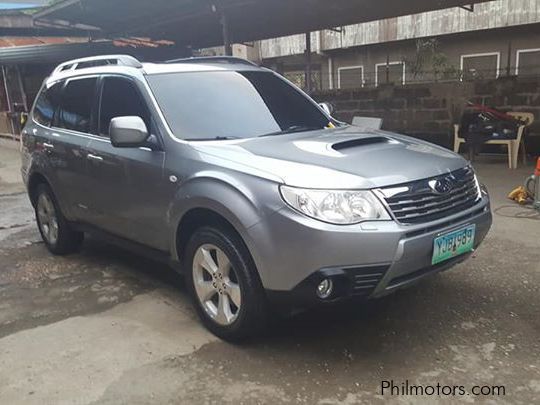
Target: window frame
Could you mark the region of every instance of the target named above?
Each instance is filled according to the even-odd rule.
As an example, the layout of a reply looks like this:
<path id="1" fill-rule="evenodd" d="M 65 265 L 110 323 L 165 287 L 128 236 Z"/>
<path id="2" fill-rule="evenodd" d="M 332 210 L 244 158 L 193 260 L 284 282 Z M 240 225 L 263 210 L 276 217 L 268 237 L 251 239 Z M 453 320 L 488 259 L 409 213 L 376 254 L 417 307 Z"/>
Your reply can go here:
<path id="1" fill-rule="evenodd" d="M 389 61 L 391 62 L 376 63 L 375 66 L 375 87 L 378 87 L 379 85 L 378 69 L 380 66 L 393 65 L 398 65 L 403 64 L 402 79 L 401 85 L 405 85 L 406 83 L 406 62 L 404 61 Z"/>
<path id="2" fill-rule="evenodd" d="M 109 135 L 104 136 L 100 134 L 101 116 L 101 111 L 103 95 L 104 85 L 107 78 L 119 78 L 128 81 L 132 85 L 142 101 L 144 102 L 149 115 L 150 120 L 155 130 L 153 134 L 151 127 L 147 128 L 149 135 L 153 135 L 157 137 L 161 145 L 163 141 L 157 120 L 151 107 L 153 100 L 147 98 L 142 90 L 137 84 L 137 80 L 130 76 L 119 73 L 107 73 L 99 75 L 98 85 L 96 97 L 96 136 L 100 139 L 110 141 Z"/>
<path id="3" fill-rule="evenodd" d="M 100 76 L 99 74 L 93 74 L 89 75 L 85 75 L 69 77 L 64 79 L 58 80 L 62 85 L 60 92 L 60 97 L 62 101 L 55 111 L 53 117 L 50 128 L 88 136 L 95 136 L 97 128 L 96 127 L 96 104 L 98 87 Z M 96 80 L 90 114 L 90 125 L 89 132 L 83 132 L 67 128 L 59 127 L 58 124 L 58 119 L 59 113 L 62 107 L 63 99 L 65 90 L 69 82 L 77 80 L 88 79 L 92 79 L 95 78 Z"/>
<path id="4" fill-rule="evenodd" d="M 338 67 L 337 72 L 338 73 L 337 78 L 338 84 L 337 82 L 338 89 L 341 89 L 341 81 L 342 83 L 341 76 L 341 72 L 347 70 L 361 69 L 361 84 L 360 88 L 365 86 L 365 78 L 364 71 L 365 73 L 364 65 L 353 65 L 351 66 L 346 66 Z"/>
<path id="5" fill-rule="evenodd" d="M 44 94 L 44 93 L 48 91 L 53 87 L 57 85 L 60 85 L 59 93 L 61 98 L 65 80 L 61 79 L 61 80 L 52 81 L 48 87 L 46 82 L 42 85 L 35 98 L 31 111 L 31 116 L 32 122 L 43 127 L 48 128 L 53 128 L 52 124 L 53 124 L 55 118 L 59 107 L 59 105 L 57 105 L 53 112 L 51 119 L 49 124 L 47 125 L 38 121 L 35 116 L 35 112 L 37 108 L 40 99 Z"/>
<path id="6" fill-rule="evenodd" d="M 464 66 L 464 62 L 465 58 L 483 57 L 490 56 L 497 56 L 497 59 L 496 74 L 495 78 L 499 78 L 500 74 L 501 55 L 501 51 L 492 51 L 494 52 L 489 52 L 470 54 L 464 54 L 460 55 L 460 71 L 462 72 L 460 81 L 463 81 Z"/>
<path id="7" fill-rule="evenodd" d="M 516 50 L 516 64 L 515 75 L 518 76 L 519 74 L 519 69 L 520 55 L 523 53 L 529 53 L 540 52 L 540 48 L 523 48 L 525 49 L 520 49 Z"/>

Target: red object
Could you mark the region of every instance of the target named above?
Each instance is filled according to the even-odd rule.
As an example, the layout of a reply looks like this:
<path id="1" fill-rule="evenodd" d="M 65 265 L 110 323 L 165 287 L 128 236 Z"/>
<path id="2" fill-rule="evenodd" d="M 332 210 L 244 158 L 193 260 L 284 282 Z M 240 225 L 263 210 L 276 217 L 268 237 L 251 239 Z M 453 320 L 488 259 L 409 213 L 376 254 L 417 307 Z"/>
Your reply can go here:
<path id="1" fill-rule="evenodd" d="M 468 105 L 472 108 L 478 111 L 481 111 L 489 113 L 496 117 L 502 120 L 509 121 L 516 121 L 516 118 L 501 111 L 482 105 L 469 102 Z"/>
<path id="2" fill-rule="evenodd" d="M 537 161 L 537 163 L 535 171 L 535 176 L 540 176 L 540 156 Z"/>

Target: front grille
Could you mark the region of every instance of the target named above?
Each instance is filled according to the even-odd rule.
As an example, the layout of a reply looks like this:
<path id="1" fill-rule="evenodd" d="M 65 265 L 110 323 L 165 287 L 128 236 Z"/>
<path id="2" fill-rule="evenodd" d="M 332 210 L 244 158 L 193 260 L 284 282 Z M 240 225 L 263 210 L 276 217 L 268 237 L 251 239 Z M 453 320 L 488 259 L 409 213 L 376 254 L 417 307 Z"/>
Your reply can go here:
<path id="1" fill-rule="evenodd" d="M 427 222 L 442 218 L 472 207 L 477 203 L 480 197 L 478 191 L 473 170 L 469 166 L 450 173 L 417 181 L 380 189 L 382 195 L 395 218 L 399 222 L 405 224 L 414 224 Z"/>
<path id="2" fill-rule="evenodd" d="M 353 268 L 346 269 L 346 272 L 351 282 L 351 294 L 354 296 L 368 296 L 372 293 L 383 277 L 388 269 L 389 265 L 384 265 L 382 266 L 373 266 Z"/>

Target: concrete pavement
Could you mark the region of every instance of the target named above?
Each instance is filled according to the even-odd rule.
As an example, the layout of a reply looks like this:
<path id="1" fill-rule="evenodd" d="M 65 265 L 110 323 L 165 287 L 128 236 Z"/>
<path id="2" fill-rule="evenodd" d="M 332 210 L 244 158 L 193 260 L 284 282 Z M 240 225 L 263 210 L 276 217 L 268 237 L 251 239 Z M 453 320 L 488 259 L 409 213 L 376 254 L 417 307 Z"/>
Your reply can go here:
<path id="1" fill-rule="evenodd" d="M 540 216 L 515 205 L 504 198 L 513 186 L 519 185 L 531 169 L 507 170 L 504 162 L 482 158 L 477 170 L 492 192 L 495 213 L 493 230 L 473 258 L 449 272 L 434 276 L 414 287 L 362 306 L 313 311 L 275 324 L 267 335 L 243 346 L 230 345 L 213 337 L 199 325 L 180 278 L 166 267 L 90 238 L 80 253 L 66 257 L 52 257 L 39 240 L 31 207 L 19 181 L 17 145 L 8 146 L 0 144 L 0 404 L 138 404 L 155 403 L 204 404 L 216 403 L 271 404 L 303 403 L 314 404 L 399 403 L 539 403 L 540 395 Z M 464 385 L 469 395 L 447 396 L 380 395 L 382 380 L 420 385 Z M 474 385 L 505 386 L 505 395 L 474 396 L 470 391 Z"/>

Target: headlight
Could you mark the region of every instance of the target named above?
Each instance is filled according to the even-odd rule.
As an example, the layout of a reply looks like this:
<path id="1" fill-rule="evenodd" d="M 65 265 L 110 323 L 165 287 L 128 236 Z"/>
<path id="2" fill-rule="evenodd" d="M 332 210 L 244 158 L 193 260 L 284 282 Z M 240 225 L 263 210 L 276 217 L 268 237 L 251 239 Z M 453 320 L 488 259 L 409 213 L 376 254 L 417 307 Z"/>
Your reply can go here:
<path id="1" fill-rule="evenodd" d="M 280 187 L 282 196 L 285 202 L 293 208 L 310 217 L 326 222 L 334 224 L 356 224 L 364 221 L 383 220 L 390 220 L 389 215 L 381 203 L 373 193 L 369 191 L 327 190 L 303 189 L 284 186 Z"/>

